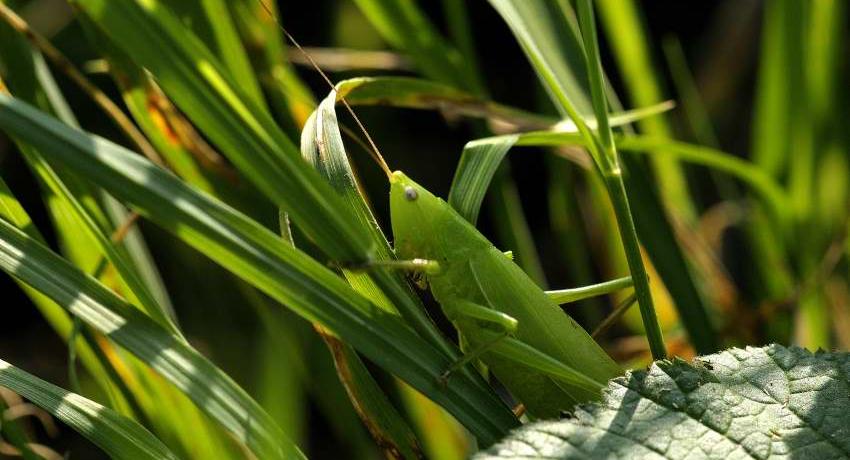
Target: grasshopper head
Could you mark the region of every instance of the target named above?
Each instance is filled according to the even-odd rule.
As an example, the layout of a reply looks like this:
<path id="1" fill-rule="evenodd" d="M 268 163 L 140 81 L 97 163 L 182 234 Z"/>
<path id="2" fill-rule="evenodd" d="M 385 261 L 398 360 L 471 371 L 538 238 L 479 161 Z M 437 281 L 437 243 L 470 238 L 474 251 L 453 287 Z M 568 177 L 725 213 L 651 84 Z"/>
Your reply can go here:
<path id="1" fill-rule="evenodd" d="M 436 229 L 444 218 L 443 214 L 450 208 L 446 203 L 412 180 L 399 170 L 392 174 L 390 196 L 391 218 L 397 256 L 403 259 L 426 258 L 432 258 L 437 256 L 435 245 Z"/>
<path id="2" fill-rule="evenodd" d="M 397 170 L 392 174 L 390 197 L 391 218 L 397 256 L 404 260 L 421 259 L 434 260 L 442 264 L 449 260 L 463 260 L 466 251 L 493 246 L 475 228 L 464 219 L 447 203 Z"/>

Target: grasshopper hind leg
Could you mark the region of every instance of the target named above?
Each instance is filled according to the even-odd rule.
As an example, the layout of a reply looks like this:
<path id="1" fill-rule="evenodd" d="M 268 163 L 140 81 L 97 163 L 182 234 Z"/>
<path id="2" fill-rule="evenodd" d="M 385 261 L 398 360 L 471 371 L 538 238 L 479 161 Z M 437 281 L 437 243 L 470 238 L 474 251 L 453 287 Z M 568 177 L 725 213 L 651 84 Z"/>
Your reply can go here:
<path id="1" fill-rule="evenodd" d="M 444 302 L 443 307 L 448 318 L 454 322 L 466 322 L 478 325 L 482 330 L 486 328 L 490 332 L 487 339 L 465 352 L 463 356 L 451 364 L 438 378 L 439 383 L 443 386 L 447 385 L 450 376 L 467 364 L 475 360 L 501 341 L 508 337 L 516 331 L 518 324 L 515 318 L 493 309 L 485 306 L 466 301 Z"/>

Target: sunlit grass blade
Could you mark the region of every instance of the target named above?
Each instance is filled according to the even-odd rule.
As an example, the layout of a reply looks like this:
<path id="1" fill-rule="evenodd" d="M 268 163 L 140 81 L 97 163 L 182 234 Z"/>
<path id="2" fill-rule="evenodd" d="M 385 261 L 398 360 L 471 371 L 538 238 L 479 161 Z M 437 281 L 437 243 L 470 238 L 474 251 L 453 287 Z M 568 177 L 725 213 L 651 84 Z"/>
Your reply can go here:
<path id="1" fill-rule="evenodd" d="M 343 144 L 334 107 L 336 103 L 336 94 L 332 92 L 319 106 L 307 122 L 302 133 L 301 149 L 305 159 L 322 174 L 345 200 L 357 217 L 357 221 L 351 224 L 363 226 L 376 244 L 375 260 L 389 260 L 394 258 L 392 250 L 369 207 L 350 165 Z M 376 441 L 386 452 L 397 451 L 406 457 L 416 457 L 421 455 L 418 441 L 410 428 L 393 406 L 354 350 L 328 332 L 324 336 L 334 359 L 341 379 L 361 418 Z M 390 303 L 380 288 L 366 272 L 343 269 L 343 274 L 353 289 L 388 311 L 396 313 L 396 307 Z M 401 274 L 397 273 L 394 279 L 399 289 L 408 293 L 412 304 L 417 307 L 413 313 L 419 315 L 424 314 L 425 309 Z"/>
<path id="2" fill-rule="evenodd" d="M 63 176 L 52 169 L 34 149 L 23 146 L 21 150 L 34 173 L 39 177 L 45 189 L 46 201 L 67 249 L 78 250 L 77 255 L 87 251 L 94 257 L 104 257 L 113 264 L 119 275 L 119 282 L 129 297 L 154 318 L 176 331 L 173 321 L 173 312 L 161 285 L 154 284 L 157 278 L 156 271 L 150 261 L 139 258 L 144 248 L 144 243 L 136 233 L 133 237 L 132 247 L 137 258 L 138 266 L 128 259 L 128 254 L 121 251 L 107 238 L 106 233 L 112 231 L 110 217 L 118 219 L 116 226 L 120 226 L 127 214 L 116 203 L 81 184 L 72 177 Z M 24 37 L 17 34 L 7 36 L 1 46 L 4 56 L 0 61 L 14 62 L 15 71 L 7 76 L 9 89 L 28 102 L 39 106 L 43 110 L 54 113 L 69 125 L 77 127 L 77 122 L 40 53 L 31 47 Z M 101 248 L 100 251 L 91 252 L 92 243 Z M 146 270 L 144 279 L 138 269 L 142 265 Z M 9 34 L 8 26 L 3 24 L 4 34 Z M 158 288 L 156 297 L 150 288 Z M 101 202 L 109 207 L 102 208 Z"/>
<path id="3" fill-rule="evenodd" d="M 226 375 L 184 342 L 167 331 L 93 279 L 84 274 L 58 256 L 5 221 L 0 221 L 0 268 L 48 296 L 83 321 L 132 353 L 184 392 L 203 410 L 225 428 L 239 441 L 244 443 L 258 455 L 273 458 L 287 458 L 297 454 L 297 449 L 291 442 L 286 440 L 280 430 L 248 395 Z"/>
<path id="4" fill-rule="evenodd" d="M 14 391 L 48 412 L 104 450 L 111 458 L 132 460 L 139 459 L 178 459 L 171 451 L 141 425 L 95 402 L 42 380 L 0 359 L 0 385 Z"/>
<path id="5" fill-rule="evenodd" d="M 236 0 L 229 3 L 236 25 L 261 85 L 264 89 L 275 113 L 285 126 L 296 132 L 304 123 L 316 105 L 315 98 L 305 83 L 299 78 L 290 62 L 290 56 L 277 23 L 269 15 L 269 10 L 277 16 L 276 3 L 264 0 L 262 4 L 257 0 Z"/>
<path id="6" fill-rule="evenodd" d="M 172 118 L 179 117 L 177 109 L 173 107 L 144 70 L 133 63 L 89 18 L 81 15 L 78 21 L 91 43 L 97 43 L 101 54 L 109 66 L 109 72 L 121 92 L 122 98 L 134 120 L 163 157 L 170 169 L 185 180 L 200 189 L 210 191 L 214 189 L 214 184 L 202 165 L 200 147 L 189 143 L 187 129 Z M 213 163 L 214 159 L 208 159 L 209 163 Z M 193 157 L 193 153 L 197 154 L 198 158 Z"/>
<path id="7" fill-rule="evenodd" d="M 176 325 L 154 298 L 129 260 L 121 253 L 117 249 L 114 244 L 89 214 L 68 187 L 54 170 L 48 165 L 36 150 L 24 146 L 23 151 L 25 156 L 40 178 L 61 202 L 57 205 L 64 207 L 71 215 L 77 230 L 85 232 L 93 239 L 106 258 L 115 268 L 119 275 L 129 288 L 127 295 L 131 298 L 136 299 L 141 309 L 153 319 L 177 335 L 182 335 Z"/>
<path id="8" fill-rule="evenodd" d="M 600 20 L 610 41 L 612 51 L 623 76 L 623 82 L 634 106 L 645 106 L 655 104 L 665 99 L 663 95 L 648 44 L 648 35 L 644 29 L 638 8 L 633 0 L 609 0 L 596 2 L 595 7 L 600 11 Z M 652 158 L 651 163 L 660 183 L 659 193 L 668 204 L 686 219 L 694 219 L 696 213 L 683 172 L 674 158 Z M 671 137 L 672 130 L 664 117 L 644 119 L 638 126 L 647 134 L 664 137 Z"/>
<path id="9" fill-rule="evenodd" d="M 247 54 L 242 44 L 229 8 L 229 1 L 223 0 L 206 0 L 194 2 L 188 2 L 181 0 L 156 0 L 162 5 L 173 10 L 192 31 L 195 35 L 201 39 L 216 56 L 228 71 L 232 79 L 258 106 L 265 107 L 265 102 L 259 83 L 251 65 Z"/>
<path id="10" fill-rule="evenodd" d="M 11 98 L 0 96 L 0 126 L 38 148 L 48 159 L 103 187 L 111 193 L 180 238 L 307 319 L 329 328 L 371 360 L 398 376 L 446 408 L 487 445 L 515 424 L 515 418 L 497 398 L 480 383 L 460 375 L 446 387 L 440 385 L 437 378 L 450 363 L 449 358 L 417 335 L 396 316 L 384 312 L 356 293 L 342 280 L 324 266 L 286 244 L 277 236 L 228 206 L 193 190 L 173 176 L 127 150 L 101 138 L 75 131 Z"/>
<path id="11" fill-rule="evenodd" d="M 46 242 L 42 235 L 36 227 L 28 214 L 4 181 L 0 178 L 0 217 L 22 229 L 32 238 L 42 243 Z M 54 330 L 65 340 L 69 339 L 73 327 L 71 318 L 63 308 L 36 290 L 23 283 L 18 283 Z M 76 344 L 78 358 L 84 363 L 91 374 L 100 382 L 105 384 L 109 380 L 106 371 L 95 356 L 90 345 L 79 339 Z"/>
<path id="12" fill-rule="evenodd" d="M 587 115 L 592 114 L 587 81 L 587 75 L 582 58 L 582 45 L 576 30 L 553 2 L 536 2 L 505 0 L 490 0 L 491 5 L 497 10 L 511 29 L 540 77 L 545 82 L 544 86 L 552 99 L 559 102 L 554 105 L 564 118 L 574 116 L 563 109 L 563 100 L 570 100 L 578 114 Z"/>
<path id="13" fill-rule="evenodd" d="M 221 66 L 216 58 L 195 35 L 183 27 L 177 17 L 165 6 L 157 2 L 142 2 L 135 0 L 78 0 L 78 4 L 137 64 L 149 70 L 166 93 L 189 118 L 234 164 L 262 192 L 273 202 L 289 212 L 295 224 L 301 228 L 331 256 L 342 262 L 357 262 L 367 258 L 371 249 L 366 234 L 347 224 L 351 218 L 350 213 L 325 181 L 302 160 L 296 147 L 279 128 L 266 110 L 252 101 Z"/>

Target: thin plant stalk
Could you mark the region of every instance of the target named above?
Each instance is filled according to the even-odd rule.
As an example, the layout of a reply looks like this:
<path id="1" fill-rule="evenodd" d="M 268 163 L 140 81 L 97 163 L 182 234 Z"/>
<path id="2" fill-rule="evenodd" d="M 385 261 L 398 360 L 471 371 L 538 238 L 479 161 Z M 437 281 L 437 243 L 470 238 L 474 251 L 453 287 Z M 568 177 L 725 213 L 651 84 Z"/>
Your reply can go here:
<path id="1" fill-rule="evenodd" d="M 602 73 L 593 8 L 590 0 L 579 0 L 578 5 L 579 18 L 585 46 L 585 54 L 592 99 L 598 125 L 598 136 L 590 136 L 593 142 L 589 144 L 591 150 L 597 150 L 594 154 L 608 190 L 623 243 L 649 345 L 654 359 L 666 359 L 666 349 L 654 305 L 649 285 L 649 280 L 643 262 L 634 222 L 631 213 L 613 135 L 607 116 L 607 104 Z M 589 132 L 586 126 L 584 131 Z"/>

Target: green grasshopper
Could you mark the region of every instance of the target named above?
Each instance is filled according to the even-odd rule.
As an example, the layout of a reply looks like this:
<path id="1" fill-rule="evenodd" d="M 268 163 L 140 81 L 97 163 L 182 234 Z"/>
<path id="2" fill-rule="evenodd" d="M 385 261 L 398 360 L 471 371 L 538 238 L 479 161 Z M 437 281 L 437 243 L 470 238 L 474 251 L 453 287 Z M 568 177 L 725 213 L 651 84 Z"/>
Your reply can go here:
<path id="1" fill-rule="evenodd" d="M 596 398 L 606 381 L 622 373 L 621 369 L 581 327 L 574 321 L 521 269 L 445 202 L 397 170 L 392 174 L 390 197 L 391 222 L 397 256 L 403 260 L 416 261 L 416 266 L 427 267 L 423 272 L 433 295 L 459 332 L 466 355 L 443 374 L 445 380 L 450 373 L 471 360 L 480 359 L 526 408 L 531 415 L 543 418 L 557 416 L 577 403 Z"/>
<path id="2" fill-rule="evenodd" d="M 446 316 L 458 330 L 465 355 L 447 369 L 440 379 L 446 385 L 452 372 L 479 358 L 525 407 L 531 415 L 541 418 L 557 417 L 577 403 L 597 398 L 608 380 L 622 373 L 621 369 L 581 327 L 574 321 L 504 253 L 500 251 L 449 205 L 398 171 L 391 173 L 371 138 L 344 98 L 343 103 L 360 126 L 379 164 L 390 179 L 391 224 L 395 240 L 396 261 L 373 262 L 375 266 L 412 269 L 421 273 Z M 292 36 L 278 23 L 286 38 L 300 49 L 334 91 L 334 85 Z M 603 293 L 624 280 L 615 280 L 597 292 Z M 562 291 L 556 297 L 569 299 L 573 293 Z M 260 1 L 273 18 L 272 12 Z"/>

